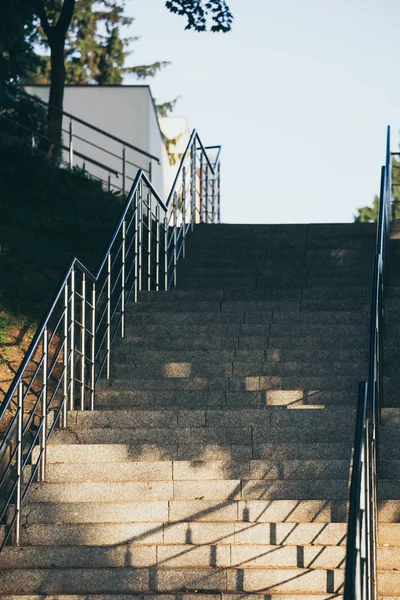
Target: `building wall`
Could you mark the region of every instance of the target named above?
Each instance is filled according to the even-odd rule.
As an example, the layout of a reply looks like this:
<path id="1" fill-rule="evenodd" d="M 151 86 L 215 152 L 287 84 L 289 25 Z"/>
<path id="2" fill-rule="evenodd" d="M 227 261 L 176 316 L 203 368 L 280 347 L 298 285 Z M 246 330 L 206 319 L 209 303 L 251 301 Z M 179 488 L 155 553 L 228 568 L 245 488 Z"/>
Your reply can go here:
<path id="1" fill-rule="evenodd" d="M 179 167 L 180 161 L 180 156 L 184 153 L 190 138 L 190 133 L 187 118 L 185 117 L 163 117 L 159 119 L 160 127 L 165 136 L 169 139 L 176 139 L 176 144 L 170 146 L 170 150 L 175 154 L 175 164 L 171 165 L 168 158 L 163 163 L 163 174 L 164 184 L 169 193 L 174 181 L 176 173 Z"/>
<path id="2" fill-rule="evenodd" d="M 163 175 L 168 158 L 158 123 L 149 86 L 66 86 L 64 98 L 64 111 L 82 119 L 161 159 L 163 164 L 159 165 L 152 160 L 152 181 L 157 190 L 165 197 L 166 192 Z M 74 151 L 79 152 L 122 173 L 122 145 L 78 123 L 73 123 L 73 135 L 90 141 L 92 145 L 74 137 Z M 150 159 L 133 150 L 126 148 L 126 160 L 133 164 L 126 164 L 127 191 L 139 167 L 148 171 Z M 38 96 L 47 103 L 49 95 L 49 86 L 27 86 L 26 91 Z M 109 173 L 105 170 L 86 161 L 85 168 L 94 175 L 102 179 L 107 179 Z M 69 118 L 63 117 L 63 143 L 68 146 L 69 134 Z M 111 176 L 111 183 L 120 186 L 122 182 L 120 177 Z M 75 155 L 73 164 L 83 166 L 83 160 Z M 64 153 L 64 159 L 68 161 L 68 154 Z"/>

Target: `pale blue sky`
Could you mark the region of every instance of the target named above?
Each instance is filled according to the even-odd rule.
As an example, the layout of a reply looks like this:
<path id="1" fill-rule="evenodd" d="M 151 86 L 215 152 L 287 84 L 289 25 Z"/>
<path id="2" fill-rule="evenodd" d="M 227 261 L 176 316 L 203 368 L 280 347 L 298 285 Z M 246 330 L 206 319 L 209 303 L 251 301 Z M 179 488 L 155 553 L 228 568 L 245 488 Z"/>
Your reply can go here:
<path id="1" fill-rule="evenodd" d="M 148 81 L 157 100 L 164 101 L 181 95 L 174 114 L 188 116 L 190 128 L 196 127 L 205 145 L 223 144 L 222 167 L 222 218 L 227 222 L 287 223 L 292 222 L 343 222 L 352 220 L 357 207 L 370 203 L 379 188 L 380 167 L 384 159 L 386 124 L 392 125 L 392 149 L 398 148 L 400 115 L 400 3 L 395 0 L 228 0 L 235 17 L 232 33 L 223 34 L 184 32 L 185 20 L 168 12 L 162 0 L 127 0 L 127 12 L 136 18 L 129 32 L 142 38 L 132 46 L 131 64 L 140 64 L 167 59 L 173 63 L 154 79 Z"/>

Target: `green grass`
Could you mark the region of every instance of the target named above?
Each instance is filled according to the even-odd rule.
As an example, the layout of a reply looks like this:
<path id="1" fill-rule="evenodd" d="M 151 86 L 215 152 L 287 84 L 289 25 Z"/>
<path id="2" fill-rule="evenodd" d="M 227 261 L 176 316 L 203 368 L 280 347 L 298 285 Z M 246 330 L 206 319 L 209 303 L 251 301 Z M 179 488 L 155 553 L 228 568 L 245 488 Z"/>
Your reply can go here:
<path id="1" fill-rule="evenodd" d="M 9 329 L 12 323 L 12 320 L 9 314 L 3 313 L 4 314 L 0 314 L 0 349 L 7 341 L 9 333 Z"/>
<path id="2" fill-rule="evenodd" d="M 89 179 L 81 173 L 57 168 L 40 156 L 21 153 L 21 149 L 14 149 L 7 146 L 0 146 L 0 345 L 5 342 L 10 321 L 9 314 L 23 316 L 27 323 L 40 319 L 46 311 L 52 297 L 58 288 L 61 278 L 75 255 L 92 270 L 96 268 L 122 209 L 122 200 L 102 190 L 100 184 Z"/>

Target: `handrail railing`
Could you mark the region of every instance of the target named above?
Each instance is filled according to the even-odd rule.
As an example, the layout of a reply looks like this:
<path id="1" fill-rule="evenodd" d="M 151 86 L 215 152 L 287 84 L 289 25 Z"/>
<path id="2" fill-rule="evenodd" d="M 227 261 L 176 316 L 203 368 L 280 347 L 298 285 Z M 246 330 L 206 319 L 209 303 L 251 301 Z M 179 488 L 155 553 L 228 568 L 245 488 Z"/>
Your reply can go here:
<path id="1" fill-rule="evenodd" d="M 54 144 L 63 151 L 61 160 L 68 168 L 79 167 L 86 171 L 87 163 L 98 168 L 91 169 L 90 175 L 101 181 L 106 189 L 118 191 L 125 193 L 131 185 L 138 170 L 143 169 L 151 180 L 154 162 L 160 166 L 160 158 L 80 118 L 47 103 L 38 97 L 30 94 L 14 86 L 8 85 L 3 88 L 7 90 L 9 98 L 24 98 L 30 106 L 38 106 L 44 109 L 51 108 L 63 115 L 63 123 L 62 132 L 65 142 Z M 40 148 L 40 142 L 49 142 L 49 138 L 42 132 L 32 126 L 14 121 L 16 127 L 29 133 L 31 137 L 31 145 L 36 149 Z M 19 110 L 27 113 L 27 108 L 24 104 L 19 106 Z M 4 122 L 7 118 L 2 114 L 1 118 Z M 146 158 L 146 164 L 142 161 Z"/>
<path id="2" fill-rule="evenodd" d="M 21 544 L 21 507 L 32 481 L 44 481 L 46 469 L 46 449 L 49 438 L 56 427 L 66 428 L 69 410 L 94 410 L 96 385 L 101 377 L 110 378 L 112 344 L 117 336 L 125 337 L 126 306 L 129 300 L 137 301 L 140 290 L 167 290 L 177 285 L 176 269 L 178 260 L 185 255 L 186 237 L 197 223 L 220 222 L 220 158 L 211 163 L 197 133 L 193 131 L 167 203 L 164 203 L 144 171 L 139 171 L 129 193 L 120 218 L 107 246 L 96 273 L 92 273 L 77 258 L 73 259 L 0 407 L 0 430 L 3 434 L 0 443 L 0 550 L 9 542 Z"/>
<path id="3" fill-rule="evenodd" d="M 376 548 L 378 536 L 377 501 L 377 487 L 379 460 L 379 427 L 383 402 L 383 355 L 384 291 L 386 282 L 387 256 L 389 248 L 391 195 L 391 173 L 390 128 L 388 126 L 386 144 L 386 160 L 381 172 L 381 181 L 379 210 L 377 222 L 376 245 L 373 269 L 373 284 L 372 288 L 368 382 L 360 382 L 350 489 L 345 583 L 344 600 L 377 600 L 377 571 Z"/>

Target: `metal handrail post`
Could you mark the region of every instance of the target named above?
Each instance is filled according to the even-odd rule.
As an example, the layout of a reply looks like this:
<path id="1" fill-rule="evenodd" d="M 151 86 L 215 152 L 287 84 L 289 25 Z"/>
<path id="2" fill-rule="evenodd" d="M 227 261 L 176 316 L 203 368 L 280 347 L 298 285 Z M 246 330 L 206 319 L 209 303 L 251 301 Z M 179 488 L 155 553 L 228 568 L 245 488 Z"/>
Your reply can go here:
<path id="1" fill-rule="evenodd" d="M 138 210 L 137 208 L 138 216 L 138 252 L 137 256 L 138 264 L 138 291 L 142 291 L 142 270 L 143 248 L 143 213 L 142 190 L 142 183 L 140 182 L 138 190 Z"/>
<path id="2" fill-rule="evenodd" d="M 80 341 L 80 361 L 81 365 L 80 380 L 80 409 L 83 411 L 85 408 L 85 370 L 86 354 L 85 350 L 86 338 L 86 274 L 82 272 L 81 299 L 81 308 Z"/>
<path id="3" fill-rule="evenodd" d="M 150 291 L 151 289 L 151 259 L 152 237 L 152 212 L 151 208 L 152 204 L 152 197 L 150 192 L 148 192 L 147 197 L 147 209 L 148 213 L 147 217 L 147 290 Z"/>
<path id="4" fill-rule="evenodd" d="M 196 219 L 196 185 L 197 181 L 196 164 L 196 152 L 195 139 L 191 150 L 190 172 L 191 182 L 191 228 L 192 232 L 194 231 L 194 227 Z"/>
<path id="5" fill-rule="evenodd" d="M 221 176 L 220 171 L 221 173 L 220 163 L 218 163 L 217 172 L 217 222 L 220 223 L 221 221 L 220 207 L 221 207 L 220 197 L 221 181 Z"/>
<path id="6" fill-rule="evenodd" d="M 106 354 L 107 352 L 106 361 L 106 378 L 110 380 L 110 364 L 111 342 L 111 267 L 112 269 L 111 260 L 111 253 L 109 251 L 107 261 L 107 318 L 106 325 L 107 329 L 106 338 Z"/>
<path id="7" fill-rule="evenodd" d="M 182 174 L 182 202 L 181 207 L 182 221 L 183 229 L 182 236 L 183 234 L 182 251 L 182 258 L 185 258 L 186 252 L 186 169 L 187 168 L 183 167 Z"/>
<path id="8" fill-rule="evenodd" d="M 94 282 L 92 283 L 91 312 L 91 374 L 90 379 L 91 383 L 90 396 L 90 410 L 94 411 L 95 403 L 95 371 L 96 353 L 95 349 L 96 335 L 96 283 Z"/>
<path id="9" fill-rule="evenodd" d="M 46 458 L 47 426 L 47 400 L 48 378 L 48 330 L 45 326 L 43 333 L 43 338 L 42 342 L 43 346 L 42 357 L 43 362 L 42 367 L 42 398 L 41 423 L 40 446 L 40 455 L 41 453 L 39 480 L 44 482 L 45 478 Z"/>
<path id="10" fill-rule="evenodd" d="M 68 283 L 66 283 L 64 287 L 64 323 L 63 338 L 64 336 L 63 345 L 63 368 L 64 372 L 63 381 L 63 398 L 62 421 L 62 427 L 65 429 L 67 426 L 68 400 L 69 393 L 68 366 L 68 312 L 69 298 L 68 300 L 69 288 Z"/>
<path id="11" fill-rule="evenodd" d="M 155 278 L 155 287 L 156 291 L 159 291 L 160 273 L 160 206 L 157 201 L 155 217 L 156 221 L 156 253 L 155 260 L 156 268 L 155 266 L 156 271 Z"/>
<path id="12" fill-rule="evenodd" d="M 164 216 L 164 288 L 166 292 L 168 288 L 168 213 L 166 212 Z"/>
<path id="13" fill-rule="evenodd" d="M 73 128 L 72 119 L 70 119 L 69 126 L 69 168 L 73 170 L 73 160 L 74 156 L 73 145 Z"/>
<path id="14" fill-rule="evenodd" d="M 211 180 L 211 209 L 212 213 L 211 216 L 211 223 L 214 224 L 216 215 L 215 208 L 215 177 L 214 174 Z"/>
<path id="15" fill-rule="evenodd" d="M 136 189 L 134 197 L 134 250 L 135 248 L 134 255 L 134 302 L 136 303 L 138 300 L 138 257 L 139 239 L 138 241 L 139 232 L 138 209 L 139 211 L 138 192 Z"/>
<path id="16" fill-rule="evenodd" d="M 70 297 L 70 301 L 71 305 L 70 310 L 70 376 L 70 411 L 74 410 L 75 380 L 75 271 L 74 267 L 71 271 L 71 281 L 70 288 L 71 292 Z"/>
<path id="17" fill-rule="evenodd" d="M 208 212 L 209 197 L 208 193 L 209 185 L 209 171 L 207 163 L 206 164 L 206 172 L 205 176 L 206 180 L 205 187 L 205 223 L 208 223 Z"/>
<path id="18" fill-rule="evenodd" d="M 21 530 L 21 510 L 23 475 L 22 469 L 23 463 L 23 450 L 22 446 L 23 440 L 23 383 L 21 379 L 18 386 L 18 403 L 17 442 L 16 468 L 17 472 L 16 495 L 16 505 L 15 509 L 16 513 L 15 522 L 15 545 L 19 547 L 21 540 L 20 541 Z"/>
<path id="19" fill-rule="evenodd" d="M 126 149 L 124 144 L 122 151 L 122 191 L 125 196 L 126 186 Z"/>
<path id="20" fill-rule="evenodd" d="M 203 151 L 201 149 L 200 153 L 200 157 L 199 178 L 199 219 L 200 223 L 204 222 L 204 202 L 203 204 L 204 196 L 204 159 Z"/>
<path id="21" fill-rule="evenodd" d="M 177 217 L 178 203 L 177 194 L 175 191 L 173 201 L 173 240 L 173 283 L 175 289 L 177 282 L 177 275 L 176 271 L 177 267 L 177 227 L 178 229 L 177 222 Z"/>
<path id="22" fill-rule="evenodd" d="M 123 220 L 122 227 L 122 235 L 121 258 L 122 263 L 121 266 L 121 338 L 125 338 L 125 304 L 126 284 L 125 279 L 126 275 L 125 271 L 126 263 L 126 219 Z"/>

